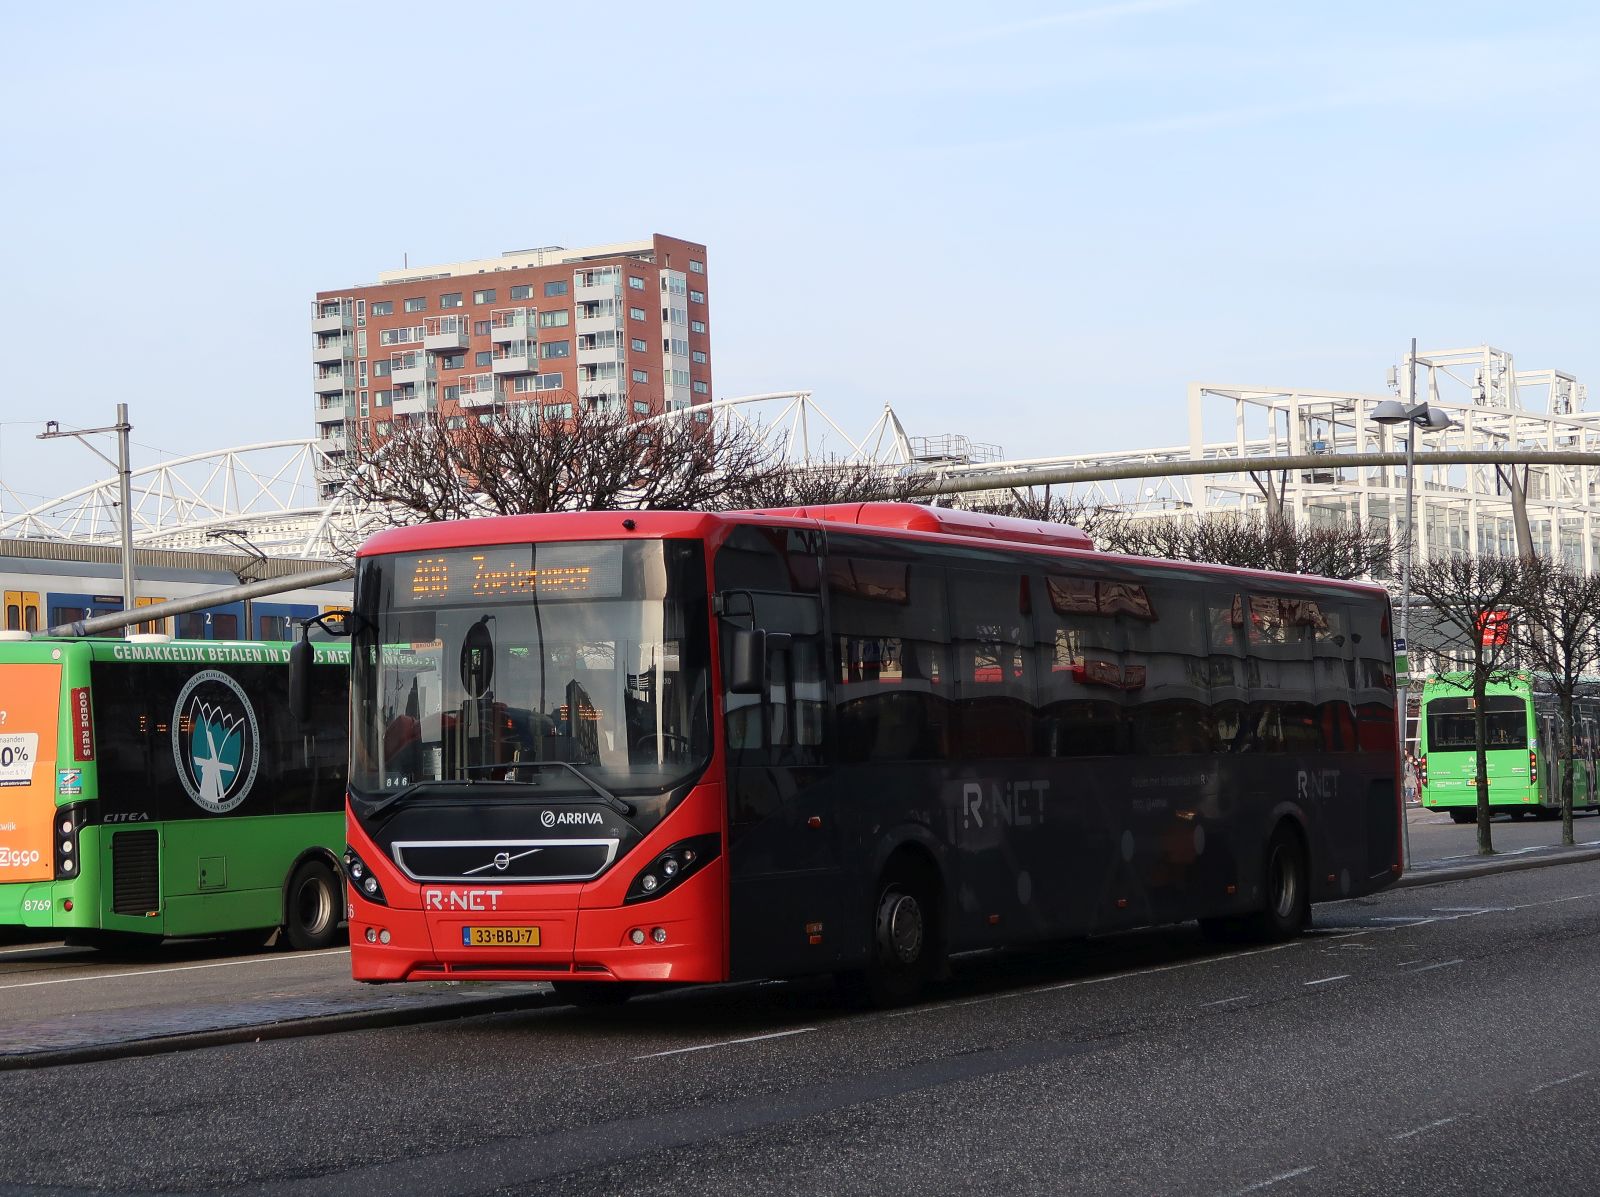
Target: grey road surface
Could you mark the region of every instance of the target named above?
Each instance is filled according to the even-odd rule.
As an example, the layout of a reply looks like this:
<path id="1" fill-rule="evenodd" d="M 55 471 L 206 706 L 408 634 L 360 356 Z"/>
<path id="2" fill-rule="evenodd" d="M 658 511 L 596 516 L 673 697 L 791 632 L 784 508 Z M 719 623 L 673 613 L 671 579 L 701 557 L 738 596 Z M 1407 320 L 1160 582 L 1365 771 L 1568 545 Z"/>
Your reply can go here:
<path id="1" fill-rule="evenodd" d="M 507 1193 L 592 1194 L 674 1190 L 701 1193 L 1366 1193 L 1595 1192 L 1593 1110 L 1600 1101 L 1600 1048 L 1592 1029 L 1600 992 L 1600 861 L 1403 890 L 1319 908 L 1318 931 L 1283 946 L 1218 952 L 1187 926 L 1063 946 L 1051 952 L 967 958 L 928 1003 L 897 1012 L 843 1012 L 822 981 L 684 991 L 599 1014 L 552 1006 L 483 1018 L 0 1074 L 0 1102 L 15 1133 L 0 1137 L 0 1185 L 6 1192 Z"/>

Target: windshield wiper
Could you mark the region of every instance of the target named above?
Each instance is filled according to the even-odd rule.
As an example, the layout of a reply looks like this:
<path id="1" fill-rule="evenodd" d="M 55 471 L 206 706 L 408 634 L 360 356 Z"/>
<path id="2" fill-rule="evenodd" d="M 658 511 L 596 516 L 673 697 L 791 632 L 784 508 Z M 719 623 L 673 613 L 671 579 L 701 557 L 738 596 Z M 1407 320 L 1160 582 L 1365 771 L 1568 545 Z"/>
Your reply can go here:
<path id="1" fill-rule="evenodd" d="M 502 764 L 467 766 L 461 771 L 469 773 L 483 771 L 498 772 L 509 775 L 521 769 L 564 768 L 573 773 L 612 809 L 620 814 L 630 816 L 635 812 L 633 806 L 613 793 L 594 778 L 570 762 L 551 760 L 521 760 Z"/>

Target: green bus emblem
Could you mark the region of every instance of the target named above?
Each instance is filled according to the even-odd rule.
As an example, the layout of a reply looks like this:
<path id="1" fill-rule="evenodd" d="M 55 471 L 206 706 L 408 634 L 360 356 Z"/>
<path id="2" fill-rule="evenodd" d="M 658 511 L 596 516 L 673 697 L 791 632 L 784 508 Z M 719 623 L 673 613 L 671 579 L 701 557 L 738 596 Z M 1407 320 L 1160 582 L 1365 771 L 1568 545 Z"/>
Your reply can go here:
<path id="1" fill-rule="evenodd" d="M 249 794 L 259 766 L 258 726 L 252 705 L 241 686 L 229 675 L 217 670 L 204 670 L 190 677 L 175 702 L 171 727 L 174 757 L 178 776 L 190 798 L 203 809 L 215 813 L 226 813 L 238 807 Z"/>

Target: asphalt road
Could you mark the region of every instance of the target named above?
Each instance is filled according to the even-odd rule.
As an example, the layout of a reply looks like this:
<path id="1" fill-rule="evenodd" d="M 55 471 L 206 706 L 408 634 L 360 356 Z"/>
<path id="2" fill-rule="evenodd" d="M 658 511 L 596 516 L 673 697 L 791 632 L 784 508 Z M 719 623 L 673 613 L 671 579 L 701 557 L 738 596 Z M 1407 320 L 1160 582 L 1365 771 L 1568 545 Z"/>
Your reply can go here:
<path id="1" fill-rule="evenodd" d="M 1187 926 L 1081 943 L 1045 953 L 967 958 L 927 1004 L 898 1012 L 841 1011 L 822 981 L 679 991 L 601 1014 L 553 1006 L 479 1018 L 0 1074 L 0 1102 L 13 1133 L 0 1137 L 0 1188 L 7 1192 L 119 1191 L 309 1193 L 897 1192 L 1288 1193 L 1595 1192 L 1592 1109 L 1600 1102 L 1600 1051 L 1591 1028 L 1600 998 L 1600 861 L 1403 889 L 1318 909 L 1318 931 L 1282 947 L 1217 952 Z"/>
<path id="2" fill-rule="evenodd" d="M 1477 853 L 1476 824 L 1456 825 L 1448 814 L 1413 807 L 1407 812 L 1412 858 L 1417 861 L 1432 861 Z M 1496 852 L 1513 851 L 1537 845 L 1559 845 L 1561 841 L 1561 820 L 1539 821 L 1528 819 L 1516 821 L 1503 814 L 1491 820 L 1491 836 Z M 1600 813 L 1574 812 L 1574 838 L 1576 843 L 1600 843 Z"/>

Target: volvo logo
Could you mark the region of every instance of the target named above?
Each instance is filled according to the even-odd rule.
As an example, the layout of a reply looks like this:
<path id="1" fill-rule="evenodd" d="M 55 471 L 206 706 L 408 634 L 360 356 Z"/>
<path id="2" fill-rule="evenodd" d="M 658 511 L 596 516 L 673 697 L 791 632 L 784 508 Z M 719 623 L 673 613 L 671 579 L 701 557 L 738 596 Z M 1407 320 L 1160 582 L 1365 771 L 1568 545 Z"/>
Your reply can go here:
<path id="1" fill-rule="evenodd" d="M 463 876 L 469 876 L 482 873 L 492 868 L 497 871 L 505 871 L 511 863 L 542 851 L 541 847 L 533 847 L 524 851 L 514 854 L 504 850 L 497 852 L 487 863 L 463 871 Z"/>
<path id="2" fill-rule="evenodd" d="M 509 853 L 503 851 L 496 854 L 493 861 L 494 868 L 500 871 L 504 871 L 510 864 L 511 858 Z"/>

